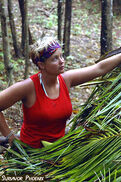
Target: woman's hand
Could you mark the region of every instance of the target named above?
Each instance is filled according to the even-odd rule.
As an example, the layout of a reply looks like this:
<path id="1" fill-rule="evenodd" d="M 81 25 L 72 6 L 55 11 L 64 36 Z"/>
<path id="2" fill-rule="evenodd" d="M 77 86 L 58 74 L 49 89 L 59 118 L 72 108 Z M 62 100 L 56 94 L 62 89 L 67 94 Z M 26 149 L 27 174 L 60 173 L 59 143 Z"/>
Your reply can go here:
<path id="1" fill-rule="evenodd" d="M 12 146 L 13 140 L 15 139 L 19 140 L 17 139 L 20 139 L 13 134 L 9 137 L 8 141 L 10 146 Z"/>

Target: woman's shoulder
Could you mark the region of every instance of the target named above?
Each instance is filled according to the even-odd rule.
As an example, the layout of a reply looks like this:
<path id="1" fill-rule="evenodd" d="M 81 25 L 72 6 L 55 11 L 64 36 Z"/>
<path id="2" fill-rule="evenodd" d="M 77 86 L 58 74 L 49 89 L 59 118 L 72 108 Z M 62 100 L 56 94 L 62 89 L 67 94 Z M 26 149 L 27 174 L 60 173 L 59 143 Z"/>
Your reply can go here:
<path id="1" fill-rule="evenodd" d="M 9 87 L 11 88 L 8 88 L 9 92 L 10 94 L 10 92 L 13 93 L 14 96 L 14 92 L 19 98 L 20 95 L 20 99 L 22 99 L 32 92 L 33 92 L 34 88 L 34 84 L 31 78 L 27 78 L 27 79 L 20 81 L 16 83 Z"/>
<path id="2" fill-rule="evenodd" d="M 25 88 L 30 88 L 34 86 L 33 82 L 31 78 L 28 78 L 22 81 L 18 82 L 18 84 L 23 86 Z"/>
<path id="3" fill-rule="evenodd" d="M 18 83 L 24 86 L 23 87 L 27 89 L 27 90 L 31 89 L 29 90 L 34 89 L 35 85 L 35 82 L 39 80 L 39 75 L 38 77 L 39 73 L 37 73 L 30 76 L 30 77 Z"/>
<path id="4" fill-rule="evenodd" d="M 16 83 L 11 87 L 13 87 L 13 91 L 15 92 L 19 92 L 17 93 L 24 96 L 22 97 L 25 97 L 31 92 L 34 90 L 34 84 L 32 80 L 33 79 L 28 78 L 27 79 L 20 81 Z"/>

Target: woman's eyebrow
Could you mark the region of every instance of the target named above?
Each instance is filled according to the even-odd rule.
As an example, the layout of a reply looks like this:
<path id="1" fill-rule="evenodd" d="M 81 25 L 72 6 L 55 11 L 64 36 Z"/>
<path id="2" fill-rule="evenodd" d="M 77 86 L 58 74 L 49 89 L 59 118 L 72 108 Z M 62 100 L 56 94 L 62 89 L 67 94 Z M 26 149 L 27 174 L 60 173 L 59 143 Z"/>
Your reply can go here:
<path id="1" fill-rule="evenodd" d="M 54 58 L 56 58 L 60 55 L 54 55 Z"/>

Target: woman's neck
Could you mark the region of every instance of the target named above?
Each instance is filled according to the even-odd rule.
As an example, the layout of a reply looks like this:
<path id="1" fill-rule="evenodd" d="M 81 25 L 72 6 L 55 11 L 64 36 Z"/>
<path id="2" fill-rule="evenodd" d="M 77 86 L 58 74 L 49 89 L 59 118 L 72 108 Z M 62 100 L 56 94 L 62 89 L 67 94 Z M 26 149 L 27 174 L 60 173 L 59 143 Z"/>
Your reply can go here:
<path id="1" fill-rule="evenodd" d="M 54 99 L 58 97 L 60 92 L 60 85 L 58 77 L 48 77 L 50 78 L 46 77 L 44 77 L 41 73 L 40 75 L 40 84 L 41 84 L 46 95 L 47 96 L 52 99 Z"/>
<path id="2" fill-rule="evenodd" d="M 49 76 L 51 75 L 41 74 L 41 78 L 44 84 L 48 86 L 52 86 L 57 84 L 58 82 L 58 76 L 52 76 L 54 75 Z"/>

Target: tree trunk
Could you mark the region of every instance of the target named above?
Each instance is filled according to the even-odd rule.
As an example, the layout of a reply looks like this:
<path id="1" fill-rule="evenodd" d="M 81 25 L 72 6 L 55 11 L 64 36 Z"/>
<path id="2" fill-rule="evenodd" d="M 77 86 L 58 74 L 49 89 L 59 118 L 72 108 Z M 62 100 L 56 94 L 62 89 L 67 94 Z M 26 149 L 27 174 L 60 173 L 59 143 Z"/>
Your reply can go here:
<path id="1" fill-rule="evenodd" d="M 24 0 L 18 0 L 21 14 L 22 22 L 22 34 L 21 38 L 22 36 L 21 45 L 23 52 L 24 55 L 25 40 L 24 33 L 25 32 L 24 27 L 24 15 L 25 17 L 24 12 L 25 14 L 24 10 L 25 12 L 24 7 Z"/>
<path id="2" fill-rule="evenodd" d="M 58 11 L 58 39 L 61 43 L 62 38 L 61 36 L 62 32 L 61 34 L 62 28 L 62 3 L 63 1 L 62 0 L 58 0 L 58 9 L 57 7 Z"/>
<path id="3" fill-rule="evenodd" d="M 121 11 L 121 0 L 115 0 L 114 3 L 114 13 L 115 11 L 117 15 L 118 13 L 120 17 Z"/>
<path id="4" fill-rule="evenodd" d="M 65 57 L 69 56 L 70 52 L 70 35 L 71 23 L 71 19 L 72 5 L 72 0 L 66 0 L 65 9 L 65 16 L 64 31 L 64 37 L 63 41 L 64 47 L 63 45 L 64 53 Z"/>
<path id="5" fill-rule="evenodd" d="M 13 42 L 14 52 L 15 50 L 15 55 L 16 57 L 20 57 L 20 49 L 17 42 L 17 39 L 15 27 L 14 19 L 12 11 L 12 4 L 11 0 L 8 0 L 8 8 L 9 18 L 11 30 Z"/>
<path id="6" fill-rule="evenodd" d="M 25 78 L 29 77 L 28 76 L 29 70 L 29 39 L 28 24 L 28 1 L 26 0 L 24 2 L 24 19 L 25 17 L 24 22 L 25 34 L 24 32 L 25 38 Z"/>
<path id="7" fill-rule="evenodd" d="M 33 42 L 33 38 L 29 27 L 28 26 L 29 38 L 29 45 L 33 44 L 34 40 Z"/>
<path id="8" fill-rule="evenodd" d="M 113 0 L 102 0 L 102 15 L 101 30 L 101 55 L 105 54 L 107 52 L 112 50 L 112 30 L 113 14 Z"/>
<path id="9" fill-rule="evenodd" d="M 8 85 L 11 85 L 12 83 L 12 73 L 13 67 L 11 63 L 10 62 L 10 55 L 9 44 L 8 39 L 9 41 L 7 27 L 7 23 L 5 9 L 4 1 L 0 1 L 0 12 L 1 22 L 1 26 L 2 38 L 3 46 L 4 62 L 5 67 L 8 83 Z"/>
<path id="10" fill-rule="evenodd" d="M 25 34 L 24 36 L 25 31 L 24 28 L 25 30 L 24 24 L 25 26 L 25 11 L 24 7 L 25 9 L 24 4 L 25 0 L 18 0 L 21 14 L 22 22 L 22 38 L 21 45 L 23 52 L 24 55 L 25 41 Z M 29 27 L 28 26 L 29 36 L 29 44 L 33 44 L 33 42 L 31 34 Z"/>

